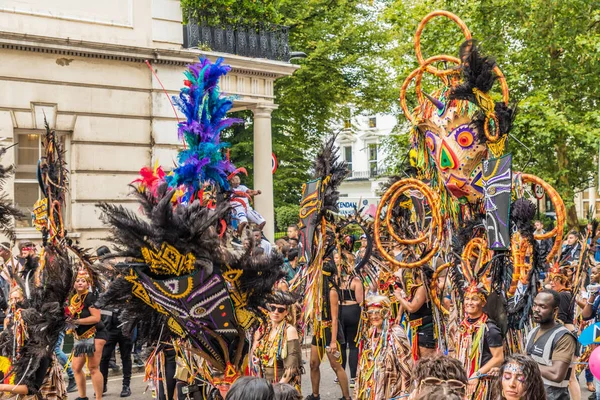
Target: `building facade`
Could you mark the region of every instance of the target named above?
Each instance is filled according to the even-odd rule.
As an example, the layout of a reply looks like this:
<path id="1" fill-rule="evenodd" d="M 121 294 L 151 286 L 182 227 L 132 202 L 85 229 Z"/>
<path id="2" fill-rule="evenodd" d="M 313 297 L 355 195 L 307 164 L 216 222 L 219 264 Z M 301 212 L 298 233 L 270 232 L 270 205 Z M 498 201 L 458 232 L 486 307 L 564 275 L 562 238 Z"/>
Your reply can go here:
<path id="1" fill-rule="evenodd" d="M 379 185 L 384 181 L 388 167 L 387 162 L 387 156 L 382 145 L 385 138 L 391 134 L 398 121 L 393 115 L 378 114 L 370 116 L 356 116 L 343 121 L 343 125 L 337 139 L 337 144 L 341 153 L 341 159 L 345 161 L 350 171 L 349 175 L 340 186 L 339 190 L 340 194 L 339 209 L 342 214 L 353 214 L 355 209 L 373 209 L 379 203 Z"/>
<path id="2" fill-rule="evenodd" d="M 103 243 L 107 233 L 95 205 L 100 202 L 119 203 L 135 211 L 138 206 L 128 195 L 128 184 L 136 178 L 141 167 L 158 163 L 168 170 L 172 168 L 180 143 L 177 137 L 177 116 L 169 100 L 183 85 L 183 71 L 202 54 L 213 60 L 221 56 L 233 68 L 221 83 L 222 92 L 235 96 L 234 110 L 251 109 L 254 115 L 255 183 L 264 193 L 256 199 L 255 206 L 269 222 L 264 232 L 271 237 L 273 230 L 273 201 L 271 163 L 271 112 L 275 109 L 273 83 L 277 78 L 292 74 L 296 67 L 284 61 L 199 50 L 183 30 L 180 2 L 173 0 L 105 0 L 101 2 L 70 0 L 4 0 L 0 4 L 0 146 L 4 147 L 19 143 L 1 160 L 4 165 L 15 163 L 15 178 L 5 184 L 7 191 L 21 209 L 29 213 L 40 194 L 35 175 L 37 162 L 41 154 L 40 136 L 44 131 L 44 117 L 56 131 L 64 144 L 70 177 L 70 188 L 64 219 L 70 235 L 90 247 Z M 17 222 L 17 239 L 36 239 L 40 237 L 28 218 Z"/>

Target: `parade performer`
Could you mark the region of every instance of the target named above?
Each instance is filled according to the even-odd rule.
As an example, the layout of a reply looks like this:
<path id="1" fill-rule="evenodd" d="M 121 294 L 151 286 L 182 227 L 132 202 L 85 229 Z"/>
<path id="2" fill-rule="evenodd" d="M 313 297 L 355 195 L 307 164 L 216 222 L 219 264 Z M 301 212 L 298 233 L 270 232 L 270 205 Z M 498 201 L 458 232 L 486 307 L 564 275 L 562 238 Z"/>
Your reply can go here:
<path id="1" fill-rule="evenodd" d="M 248 249 L 242 251 L 232 250 L 226 227 L 231 211 L 228 176 L 237 170 L 224 151 L 228 144 L 219 141 L 222 130 L 240 121 L 225 117 L 232 104 L 232 100 L 220 94 L 218 80 L 231 69 L 219 59 L 214 63 L 202 57 L 199 63 L 189 65 L 184 86 L 175 102 L 186 117 L 179 124 L 179 136 L 184 140 L 185 148 L 179 152 L 177 166 L 168 175 L 159 167 L 137 180 L 134 193 L 145 216 L 141 217 L 122 207 L 108 204 L 100 205 L 103 219 L 110 228 L 117 250 L 116 257 L 127 257 L 129 261 L 115 266 L 119 276 L 110 284 L 98 303 L 120 307 L 124 331 L 129 332 L 137 324 L 139 338 L 150 343 L 170 342 L 181 364 L 189 371 L 188 391 L 214 396 L 217 387 L 223 397 L 232 383 L 242 374 L 249 348 L 247 337 L 264 318 L 263 310 L 267 308 L 268 296 L 277 280 L 283 277 L 282 258 L 275 253 L 254 257 Z M 160 350 L 158 346 L 149 359 L 145 378 L 156 387 L 163 386 Z"/>
<path id="2" fill-rule="evenodd" d="M 556 265 L 549 270 L 549 278 L 551 289 L 559 293 L 560 301 L 559 309 L 557 317 L 569 331 L 574 332 L 575 331 L 574 320 L 574 309 L 573 294 L 570 288 L 570 282 L 573 276 L 573 268 L 569 265 L 560 266 Z"/>
<path id="3" fill-rule="evenodd" d="M 422 357 L 429 357 L 435 354 L 437 344 L 434 329 L 434 325 L 432 305 L 429 299 L 429 293 L 428 286 L 423 282 L 431 282 L 433 275 L 433 269 L 427 267 L 416 271 L 407 271 L 406 275 L 411 275 L 410 279 L 406 279 L 406 286 L 408 294 L 402 289 L 400 285 L 396 285 L 394 292 L 396 300 L 401 307 L 401 311 L 407 312 L 411 334 L 412 352 L 413 360 L 416 361 Z"/>
<path id="4" fill-rule="evenodd" d="M 386 400 L 404 395 L 410 392 L 411 384 L 411 370 L 413 366 L 410 347 L 405 331 L 400 325 L 394 323 L 391 313 L 391 302 L 387 296 L 370 296 L 365 301 L 365 310 L 363 314 L 363 324 L 360 345 L 360 358 L 358 371 L 357 384 L 355 391 L 357 400 Z"/>
<path id="5" fill-rule="evenodd" d="M 38 179 L 43 197 L 34 208 L 36 225 L 42 232 L 42 248 L 39 257 L 28 256 L 24 261 L 24 270 L 28 271 L 23 280 L 15 270 L 9 271 L 12 281 L 11 298 L 12 296 L 11 317 L 7 322 L 7 328 L 0 333 L 0 343 L 2 378 L 5 384 L 0 385 L 0 391 L 17 395 L 20 398 L 67 399 L 66 386 L 62 376 L 62 370 L 54 355 L 54 349 L 58 340 L 59 333 L 64 330 L 67 318 L 63 307 L 73 286 L 73 270 L 66 247 L 61 244 L 65 238 L 62 222 L 62 209 L 67 182 L 64 165 L 64 153 L 53 132 L 46 123 L 46 133 L 41 137 L 44 148 L 44 156 L 38 165 Z M 0 225 L 5 229 L 8 210 L 3 197 L 0 201 Z M 2 167 L 0 176 L 7 171 Z"/>
<path id="6" fill-rule="evenodd" d="M 76 326 L 66 333 L 73 333 L 74 339 L 72 366 L 79 393 L 79 398 L 86 398 L 86 375 L 83 368 L 86 364 L 90 374 L 94 390 L 101 398 L 103 391 L 103 377 L 99 368 L 103 348 L 108 336 L 107 332 L 101 320 L 100 310 L 95 305 L 97 298 L 93 292 L 92 279 L 86 268 L 80 268 L 76 276 L 74 286 L 75 292 L 70 299 L 67 309 L 71 318 L 69 322 Z"/>
<path id="7" fill-rule="evenodd" d="M 340 345 L 342 357 L 342 368 L 345 369 L 347 363 L 350 371 L 350 388 L 354 388 L 357 371 L 358 359 L 358 330 L 360 322 L 361 308 L 364 298 L 364 287 L 362 281 L 354 270 L 354 258 L 349 254 L 341 254 L 337 252 L 333 255 L 336 267 L 340 273 L 340 320 L 345 340 L 345 343 Z"/>
<path id="8" fill-rule="evenodd" d="M 335 144 L 335 137 L 331 137 L 324 144 L 318 153 L 314 165 L 315 179 L 303 185 L 299 217 L 300 235 L 308 262 L 301 270 L 291 288 L 303 297 L 303 307 L 302 330 L 307 333 L 310 328 L 314 333 L 312 341 L 310 362 L 312 391 L 306 400 L 319 400 L 320 366 L 322 357 L 325 353 L 336 374 L 344 398 L 349 400 L 350 394 L 347 374 L 340 364 L 340 344 L 352 339 L 343 337 L 338 315 L 340 297 L 339 292 L 338 272 L 333 259 L 335 252 L 339 254 L 353 251 L 347 240 L 346 227 L 357 224 L 355 220 L 338 215 L 338 205 L 339 193 L 337 189 L 348 173 L 345 163 L 339 161 L 339 152 Z M 372 247 L 371 239 L 367 239 L 367 246 L 363 256 L 355 267 L 358 272 L 368 262 Z M 359 228 L 365 232 L 365 228 L 359 224 Z"/>
<path id="9" fill-rule="evenodd" d="M 295 298 L 291 293 L 282 291 L 275 291 L 269 298 L 268 306 L 270 323 L 259 328 L 256 333 L 253 347 L 254 365 L 258 367 L 258 376 L 263 377 L 273 384 L 278 382 L 292 384 L 300 392 L 302 361 L 299 336 L 295 326 Z"/>
<path id="10" fill-rule="evenodd" d="M 469 378 L 468 392 L 472 400 L 488 399 L 491 393 L 491 380 L 486 376 L 492 369 L 501 365 L 504 359 L 503 340 L 499 327 L 483 311 L 488 296 L 487 292 L 481 283 L 475 280 L 470 283 L 465 292 L 463 302 L 466 316 L 459 326 L 455 341 L 455 356 L 462 363 Z"/>
<path id="11" fill-rule="evenodd" d="M 546 400 L 544 387 L 540 371 L 538 366 L 534 360 L 527 356 L 519 354 L 514 354 L 507 357 L 500 368 L 494 391 L 497 394 L 495 398 L 499 400 Z"/>

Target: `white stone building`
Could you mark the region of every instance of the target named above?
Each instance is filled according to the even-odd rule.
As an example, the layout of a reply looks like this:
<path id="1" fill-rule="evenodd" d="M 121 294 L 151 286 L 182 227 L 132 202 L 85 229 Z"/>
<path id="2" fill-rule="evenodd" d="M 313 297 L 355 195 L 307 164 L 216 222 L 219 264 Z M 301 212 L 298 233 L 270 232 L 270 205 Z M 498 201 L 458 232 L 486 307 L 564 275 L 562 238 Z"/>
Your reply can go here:
<path id="1" fill-rule="evenodd" d="M 340 149 L 342 159 L 346 162 L 351 173 L 340 186 L 339 190 L 340 194 L 339 208 L 341 213 L 353 213 L 355 206 L 358 210 L 362 207 L 372 208 L 378 204 L 379 198 L 378 192 L 380 183 L 384 181 L 387 168 L 386 160 L 387 156 L 382 146 L 384 138 L 392 132 L 397 123 L 397 119 L 391 115 L 380 114 L 369 116 L 355 116 L 343 122 L 343 127 L 337 138 L 337 144 Z"/>
<path id="2" fill-rule="evenodd" d="M 286 62 L 185 48 L 180 3 L 174 0 L 104 0 L 100 2 L 73 0 L 3 0 L 0 5 L 0 147 L 18 143 L 2 160 L 3 164 L 15 163 L 17 172 L 14 179 L 5 186 L 19 207 L 29 212 L 39 195 L 35 174 L 36 163 L 41 153 L 40 144 L 44 116 L 64 141 L 71 185 L 64 217 L 68 231 L 86 246 L 97 246 L 105 237 L 107 232 L 99 220 L 95 204 L 103 201 L 123 204 L 133 209 L 138 207 L 128 196 L 128 184 L 136 178 L 141 167 L 153 165 L 156 160 L 167 169 L 171 168 L 179 144 L 176 131 L 176 117 L 167 96 L 146 64 L 146 59 L 157 73 L 169 96 L 176 95 L 182 86 L 184 68 L 203 54 L 213 59 L 222 56 L 233 69 L 221 84 L 222 91 L 236 96 L 235 109 L 252 109 L 255 120 L 255 184 L 264 191 L 256 200 L 256 207 L 270 223 L 265 230 L 266 236 L 272 236 L 273 203 L 271 165 L 271 112 L 275 109 L 273 83 L 277 78 L 292 74 L 296 67 Z M 40 235 L 32 228 L 29 220 L 18 221 L 17 238 L 39 239 Z"/>

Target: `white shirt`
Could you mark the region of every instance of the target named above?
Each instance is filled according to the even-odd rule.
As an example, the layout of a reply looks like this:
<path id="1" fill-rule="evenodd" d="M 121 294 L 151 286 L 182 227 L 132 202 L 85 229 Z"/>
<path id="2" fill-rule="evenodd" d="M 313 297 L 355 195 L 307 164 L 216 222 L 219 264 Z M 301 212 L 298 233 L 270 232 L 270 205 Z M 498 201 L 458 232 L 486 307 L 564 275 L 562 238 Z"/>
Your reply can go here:
<path id="1" fill-rule="evenodd" d="M 238 192 L 242 192 L 246 194 L 249 189 L 244 185 L 239 184 L 236 188 L 233 188 L 233 191 Z M 238 199 L 243 202 L 247 209 L 251 209 L 248 198 L 243 196 L 236 197 L 236 199 Z"/>

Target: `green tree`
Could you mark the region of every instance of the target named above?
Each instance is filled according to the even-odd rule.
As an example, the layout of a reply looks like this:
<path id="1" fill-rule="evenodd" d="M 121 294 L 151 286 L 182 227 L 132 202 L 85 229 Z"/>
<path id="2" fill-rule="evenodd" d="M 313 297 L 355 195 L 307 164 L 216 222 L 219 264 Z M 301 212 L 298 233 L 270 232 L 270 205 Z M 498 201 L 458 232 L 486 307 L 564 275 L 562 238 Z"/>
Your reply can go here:
<path id="1" fill-rule="evenodd" d="M 416 1 L 394 0 L 385 11 L 385 19 L 398 43 L 390 60 L 402 78 L 417 66 L 411 41 L 418 22 L 432 10 L 443 9 L 453 12 L 463 19 L 485 52 L 495 57 L 507 80 L 510 90 L 511 101 L 519 105 L 519 109 L 512 134 L 526 145 L 528 150 L 512 139 L 508 148 L 515 156 L 515 168 L 540 176 L 559 191 L 568 208 L 568 226 L 578 225 L 574 204 L 574 193 L 592 185 L 596 174 L 598 144 L 600 137 L 599 87 L 600 83 L 600 0 L 575 0 L 571 1 L 543 0 Z M 427 25 L 423 33 L 422 46 L 425 57 L 437 54 L 455 55 L 462 38 L 460 31 L 452 22 L 440 18 Z"/>
<path id="2" fill-rule="evenodd" d="M 285 205 L 275 209 L 276 224 L 278 232 L 286 231 L 287 227 L 293 224 L 297 224 L 299 220 L 299 205 Z"/>
<path id="3" fill-rule="evenodd" d="M 298 205 L 300 200 L 302 184 L 310 179 L 311 155 L 303 142 L 295 140 L 285 129 L 284 125 L 280 124 L 275 117 L 273 120 L 272 135 L 273 151 L 278 160 L 278 167 L 273 177 L 274 202 L 276 208 L 285 205 Z M 224 134 L 223 139 L 231 144 L 230 157 L 238 167 L 246 167 L 249 177 L 242 177 L 243 182 L 249 187 L 256 189 L 262 189 L 253 187 L 253 164 L 254 160 L 253 149 L 253 123 L 251 111 L 243 111 L 231 114 L 234 117 L 241 118 L 246 122 L 236 126 Z"/>

